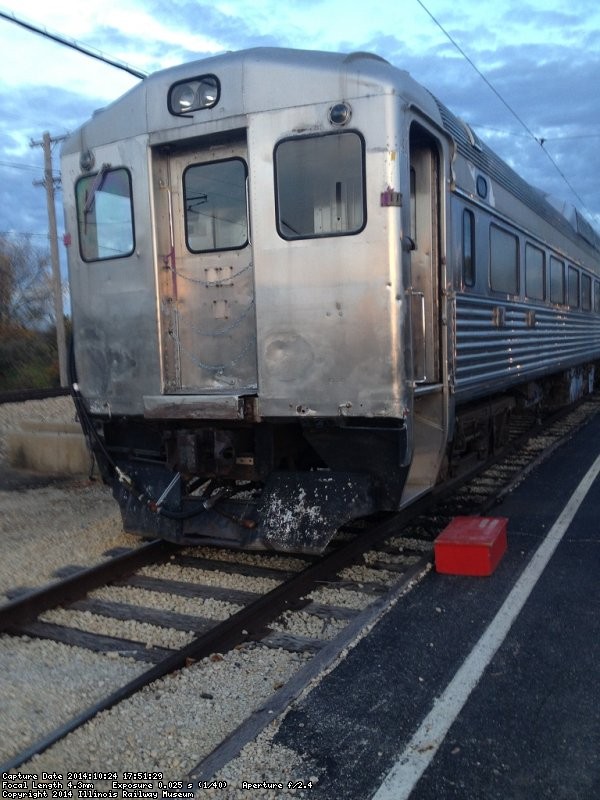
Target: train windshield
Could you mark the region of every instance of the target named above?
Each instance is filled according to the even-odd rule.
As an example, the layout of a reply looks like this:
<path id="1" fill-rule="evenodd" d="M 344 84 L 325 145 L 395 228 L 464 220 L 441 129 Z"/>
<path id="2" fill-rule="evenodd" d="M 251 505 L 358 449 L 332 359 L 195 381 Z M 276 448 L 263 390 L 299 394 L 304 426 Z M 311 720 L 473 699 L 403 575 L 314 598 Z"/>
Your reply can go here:
<path id="1" fill-rule="evenodd" d="M 362 138 L 355 132 L 340 133 L 289 139 L 280 142 L 275 150 L 277 200 L 278 206 L 278 231 L 283 238 L 292 239 L 354 234 L 362 230 L 366 222 L 364 180 L 364 144 Z"/>
<path id="2" fill-rule="evenodd" d="M 84 261 L 92 261 L 123 257 L 132 254 L 134 247 L 134 235 L 131 184 L 129 172 L 125 168 L 110 169 L 106 166 L 96 174 L 79 179 L 76 185 L 76 192 L 79 238 L 81 254 Z"/>

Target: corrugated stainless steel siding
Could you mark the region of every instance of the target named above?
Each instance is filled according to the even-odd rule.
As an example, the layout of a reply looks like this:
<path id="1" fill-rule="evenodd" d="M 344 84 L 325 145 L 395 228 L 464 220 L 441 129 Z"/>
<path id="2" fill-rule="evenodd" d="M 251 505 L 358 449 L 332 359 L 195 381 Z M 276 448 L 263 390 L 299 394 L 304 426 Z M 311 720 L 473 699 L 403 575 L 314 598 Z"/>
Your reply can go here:
<path id="1" fill-rule="evenodd" d="M 600 358 L 600 318 L 592 313 L 542 307 L 522 303 L 498 302 L 493 299 L 459 294 L 456 299 L 455 342 L 455 389 L 457 395 L 475 396 L 492 386 L 500 389 L 504 383 L 508 386 L 577 364 Z M 500 327 L 494 324 L 495 310 L 504 307 L 504 325 Z M 528 326 L 529 311 L 535 313 L 535 326 Z"/>

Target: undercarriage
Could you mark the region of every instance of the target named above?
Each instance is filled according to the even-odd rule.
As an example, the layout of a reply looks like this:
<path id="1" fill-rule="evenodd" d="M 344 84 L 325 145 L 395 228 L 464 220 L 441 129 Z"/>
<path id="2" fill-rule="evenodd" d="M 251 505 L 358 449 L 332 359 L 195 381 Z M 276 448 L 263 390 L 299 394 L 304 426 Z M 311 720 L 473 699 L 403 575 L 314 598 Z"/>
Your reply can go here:
<path id="1" fill-rule="evenodd" d="M 342 524 L 380 510 L 398 508 L 406 475 L 406 430 L 402 423 L 365 420 L 344 421 L 342 425 L 321 420 L 317 422 L 262 423 L 251 425 L 180 424 L 176 429 L 166 423 L 150 423 L 140 418 L 96 422 L 104 446 L 95 453 L 104 479 L 111 487 L 120 505 L 125 530 L 139 535 L 164 538 L 182 544 L 214 544 L 251 549 L 270 549 L 289 552 L 321 553 Z"/>

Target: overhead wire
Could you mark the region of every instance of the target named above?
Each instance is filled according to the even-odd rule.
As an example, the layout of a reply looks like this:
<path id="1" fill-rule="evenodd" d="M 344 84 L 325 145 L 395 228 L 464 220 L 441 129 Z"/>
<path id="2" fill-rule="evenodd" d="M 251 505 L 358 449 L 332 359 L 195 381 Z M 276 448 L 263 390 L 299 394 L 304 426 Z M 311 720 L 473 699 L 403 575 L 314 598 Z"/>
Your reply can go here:
<path id="1" fill-rule="evenodd" d="M 469 123 L 471 128 L 490 131 L 502 134 L 508 136 L 512 136 L 525 138 L 529 138 L 528 134 L 510 130 L 474 123 Z M 593 134 L 564 135 L 553 137 L 544 137 L 541 139 L 544 143 L 552 141 L 564 141 L 578 139 L 589 139 L 600 138 L 600 133 Z"/>
<path id="2" fill-rule="evenodd" d="M 569 137 L 538 137 L 490 81 L 455 39 L 428 8 L 422 0 L 415 0 L 419 5 L 493 93 L 526 132 L 529 137 L 539 144 L 546 157 L 584 209 L 588 210 L 584 201 L 544 145 L 547 141 L 555 141 L 561 138 L 589 138 L 585 136 Z M 78 42 L 19 18 L 13 13 L 7 13 L 0 10 L 0 18 L 10 21 L 30 31 L 129 73 L 141 79 L 147 77 L 147 73 L 132 67 L 124 62 L 109 57 L 100 51 L 83 45 Z M 600 138 L 600 133 L 592 136 Z M 12 166 L 7 163 L 2 166 Z"/>
<path id="3" fill-rule="evenodd" d="M 0 167 L 19 169 L 32 171 L 39 172 L 44 170 L 43 166 L 36 166 L 22 163 L 14 162 L 0 161 Z"/>
<path id="4" fill-rule="evenodd" d="M 527 133 L 541 148 L 543 152 L 570 190 L 580 203 L 583 209 L 590 213 L 584 201 L 555 161 L 544 146 L 544 143 L 550 140 L 545 138 L 536 136 L 532 130 L 504 98 L 463 49 L 426 6 L 422 0 L 416 0 L 416 1 L 446 37 L 475 71 L 488 87 L 524 129 Z"/>
<path id="5" fill-rule="evenodd" d="M 124 62 L 119 61 L 108 56 L 96 49 L 83 45 L 75 40 L 67 38 L 59 34 L 50 32 L 45 28 L 40 27 L 32 23 L 19 18 L 13 13 L 7 13 L 0 10 L 0 18 L 14 23 L 28 30 L 93 58 L 109 65 L 125 71 L 134 76 L 141 79 L 147 77 L 147 73 L 132 67 Z"/>

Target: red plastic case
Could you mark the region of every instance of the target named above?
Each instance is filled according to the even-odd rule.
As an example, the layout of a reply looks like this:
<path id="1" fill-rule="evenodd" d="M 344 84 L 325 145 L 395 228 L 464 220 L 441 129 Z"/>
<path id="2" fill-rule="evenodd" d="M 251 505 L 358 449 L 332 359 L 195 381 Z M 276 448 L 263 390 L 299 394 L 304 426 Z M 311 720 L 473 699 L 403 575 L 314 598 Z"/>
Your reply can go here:
<path id="1" fill-rule="evenodd" d="M 437 572 L 457 575 L 486 576 L 493 573 L 507 548 L 507 518 L 491 518 L 471 516 L 455 517 L 434 542 L 435 567 Z"/>

